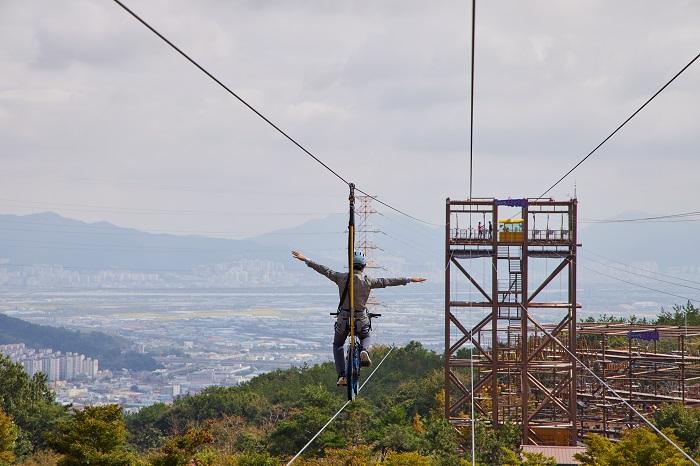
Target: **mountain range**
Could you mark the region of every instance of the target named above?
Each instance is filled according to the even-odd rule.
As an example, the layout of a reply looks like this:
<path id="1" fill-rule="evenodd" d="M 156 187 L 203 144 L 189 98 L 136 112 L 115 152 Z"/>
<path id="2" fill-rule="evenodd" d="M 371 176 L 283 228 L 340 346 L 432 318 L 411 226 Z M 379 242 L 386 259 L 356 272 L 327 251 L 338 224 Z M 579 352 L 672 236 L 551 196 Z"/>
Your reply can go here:
<path id="1" fill-rule="evenodd" d="M 290 265 L 290 249 L 299 249 L 309 257 L 337 268 L 344 265 L 347 243 L 347 218 L 338 214 L 308 221 L 297 226 L 239 240 L 192 235 L 156 234 L 118 226 L 107 222 L 88 223 L 47 212 L 28 215 L 0 215 L 0 261 L 9 267 L 42 264 L 60 265 L 66 268 L 94 270 L 120 270 L 187 271 L 199 266 L 236 262 L 244 260 L 261 260 Z M 700 251 L 695 242 L 700 233 L 700 224 L 692 221 L 683 222 L 609 223 L 585 223 L 578 228 L 584 257 L 607 257 L 628 264 L 656 264 L 661 271 L 670 267 L 696 267 L 700 262 Z M 439 278 L 443 269 L 444 233 L 441 228 L 421 224 L 401 215 L 374 215 L 374 226 L 367 228 L 368 232 L 357 231 L 357 247 L 366 236 L 375 248 L 369 251 L 378 262 L 391 273 L 431 274 Z M 650 216 L 643 212 L 625 212 L 615 218 L 620 219 Z"/>

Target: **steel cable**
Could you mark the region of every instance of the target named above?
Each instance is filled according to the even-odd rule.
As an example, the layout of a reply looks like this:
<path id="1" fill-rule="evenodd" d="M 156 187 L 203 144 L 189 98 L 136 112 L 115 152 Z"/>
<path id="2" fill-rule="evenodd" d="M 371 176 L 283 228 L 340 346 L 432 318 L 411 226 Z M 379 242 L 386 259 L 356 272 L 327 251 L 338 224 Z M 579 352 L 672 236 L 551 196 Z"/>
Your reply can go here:
<path id="1" fill-rule="evenodd" d="M 119 0 L 112 0 L 166 43 L 172 48 L 216 83 L 281 134 L 319 164 L 347 185 L 350 185 L 348 181 L 307 149 L 274 123 L 255 108 L 211 73 L 147 22 L 132 10 Z"/>
<path id="2" fill-rule="evenodd" d="M 313 442 L 337 417 L 350 403 L 352 401 L 347 400 L 341 407 L 321 428 L 301 449 L 295 456 L 291 458 L 289 462 L 286 463 L 286 466 L 291 465 Z M 395 348 L 393 344 L 392 346 L 386 354 L 370 374 L 365 381 L 358 390 L 358 394 L 362 389 L 369 381 L 374 374 Z"/>
<path id="3" fill-rule="evenodd" d="M 591 369 L 586 365 L 559 340 L 555 336 L 545 329 L 541 328 L 542 331 L 568 353 L 580 366 L 586 370 L 632 411 L 647 424 L 660 436 L 669 443 L 694 465 L 699 466 L 697 462 L 677 444 L 637 410 L 623 398 Z"/>
<path id="4" fill-rule="evenodd" d="M 471 86 L 470 109 L 470 137 L 469 144 L 470 142 L 469 151 L 469 199 L 472 199 L 473 173 L 473 140 L 474 118 L 474 91 L 475 69 L 475 18 L 476 0 L 472 0 L 472 8 L 471 53 Z"/>
<path id="5" fill-rule="evenodd" d="M 118 5 L 188 61 L 203 73 L 258 116 L 292 143 L 333 175 L 344 183 L 349 186 L 350 182 L 300 143 L 259 111 L 225 84 L 219 79 L 157 30 L 145 20 L 119 0 L 112 0 Z M 363 194 L 371 197 L 379 203 L 392 210 L 411 219 L 427 224 L 436 225 L 418 218 L 408 213 L 370 195 L 358 188 L 357 191 Z"/>
<path id="6" fill-rule="evenodd" d="M 664 90 L 699 58 L 700 58 L 700 53 L 699 53 L 679 71 L 654 94 L 647 100 L 600 143 L 568 171 L 552 185 L 538 197 L 542 198 L 589 158 L 631 120 Z"/>
<path id="7" fill-rule="evenodd" d="M 624 404 L 656 432 L 660 436 L 677 450 L 695 466 L 699 466 L 697 462 L 670 438 L 666 435 L 623 398 L 591 369 L 586 365 L 565 345 L 550 332 L 543 327 L 539 327 L 542 331 L 568 353 L 580 366 L 586 370 L 620 400 Z M 600 274 L 633 285 L 678 297 L 686 298 L 690 301 L 695 301 L 685 297 L 676 295 L 640 285 L 606 274 Z M 573 264 L 579 265 L 596 273 L 601 273 L 593 269 L 585 266 L 581 264 L 577 264 L 577 261 L 566 255 L 559 255 L 560 258 L 569 260 Z"/>
<path id="8" fill-rule="evenodd" d="M 664 219 L 671 219 L 688 217 L 692 217 L 700 215 L 700 211 L 691 211 L 682 213 L 670 214 L 637 218 L 617 219 L 591 219 L 581 220 L 580 223 L 600 224 L 623 223 L 646 222 L 655 223 L 649 221 Z"/>

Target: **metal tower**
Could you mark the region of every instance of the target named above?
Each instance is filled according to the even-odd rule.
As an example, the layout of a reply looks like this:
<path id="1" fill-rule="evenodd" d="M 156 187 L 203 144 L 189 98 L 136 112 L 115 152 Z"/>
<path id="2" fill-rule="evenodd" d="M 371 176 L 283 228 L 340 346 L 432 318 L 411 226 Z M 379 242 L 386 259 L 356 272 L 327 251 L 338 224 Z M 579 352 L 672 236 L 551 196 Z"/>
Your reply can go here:
<path id="1" fill-rule="evenodd" d="M 367 262 L 366 269 L 375 269 L 382 268 L 377 265 L 375 258 L 375 250 L 381 250 L 372 240 L 372 235 L 382 232 L 374 226 L 371 221 L 371 216 L 378 213 L 373 207 L 372 203 L 374 199 L 370 196 L 356 196 L 357 205 L 356 209 L 357 225 L 357 231 L 358 239 L 356 245 L 356 249 L 361 251 L 364 255 Z"/>
<path id="2" fill-rule="evenodd" d="M 445 273 L 445 408 L 447 418 L 455 425 L 470 425 L 471 399 L 478 417 L 496 427 L 509 420 L 522 426 L 522 444 L 577 445 L 577 366 L 565 349 L 576 352 L 576 293 L 577 200 L 557 201 L 549 199 L 476 199 L 457 201 L 447 199 L 446 208 Z M 546 287 L 564 274 L 568 290 L 565 300 L 549 301 Z M 557 265 L 537 283 L 533 272 L 536 260 L 554 259 Z M 474 395 L 470 392 L 470 363 L 474 368 L 473 377 Z M 466 349 L 473 345 L 472 359 Z M 556 341 L 543 332 L 546 327 Z M 455 228 L 454 225 L 468 225 L 466 229 Z M 479 281 L 478 271 L 484 274 Z"/>

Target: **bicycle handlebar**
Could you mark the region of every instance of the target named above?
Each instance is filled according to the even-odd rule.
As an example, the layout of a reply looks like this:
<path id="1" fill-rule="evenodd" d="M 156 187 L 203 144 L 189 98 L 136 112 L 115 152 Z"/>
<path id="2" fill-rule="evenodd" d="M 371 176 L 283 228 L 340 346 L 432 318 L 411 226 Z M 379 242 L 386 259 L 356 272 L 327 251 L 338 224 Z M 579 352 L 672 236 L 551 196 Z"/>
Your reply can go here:
<path id="1" fill-rule="evenodd" d="M 371 318 L 378 318 L 382 316 L 382 314 L 372 313 L 368 313 L 368 316 Z M 333 312 L 329 313 L 329 315 L 334 316 L 338 316 L 339 314 L 339 312 L 335 311 L 337 312 Z"/>

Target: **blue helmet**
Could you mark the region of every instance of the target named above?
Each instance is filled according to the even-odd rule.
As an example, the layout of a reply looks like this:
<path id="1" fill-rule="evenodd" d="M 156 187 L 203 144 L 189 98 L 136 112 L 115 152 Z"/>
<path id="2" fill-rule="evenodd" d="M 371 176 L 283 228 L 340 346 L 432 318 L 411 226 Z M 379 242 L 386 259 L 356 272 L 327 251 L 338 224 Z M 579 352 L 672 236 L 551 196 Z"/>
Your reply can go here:
<path id="1" fill-rule="evenodd" d="M 354 254 L 353 262 L 354 266 L 361 268 L 364 268 L 366 265 L 366 261 L 365 257 L 363 253 L 359 251 L 355 251 Z"/>

